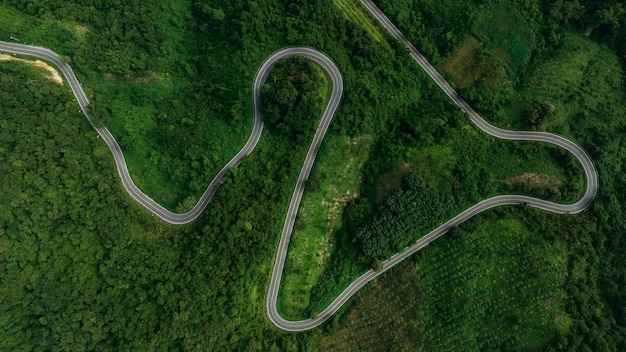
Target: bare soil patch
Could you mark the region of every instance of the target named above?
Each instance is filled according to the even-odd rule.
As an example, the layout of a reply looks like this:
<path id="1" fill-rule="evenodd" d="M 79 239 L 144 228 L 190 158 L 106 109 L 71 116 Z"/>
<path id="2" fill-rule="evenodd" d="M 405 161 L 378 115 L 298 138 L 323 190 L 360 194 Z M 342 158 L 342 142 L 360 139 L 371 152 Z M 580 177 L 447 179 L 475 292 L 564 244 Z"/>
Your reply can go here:
<path id="1" fill-rule="evenodd" d="M 42 68 L 48 72 L 47 78 L 52 80 L 57 83 L 63 85 L 63 79 L 56 69 L 44 62 L 40 60 L 28 60 L 19 58 L 4 54 L 0 54 L 0 61 L 16 61 L 23 62 L 27 64 Z"/>

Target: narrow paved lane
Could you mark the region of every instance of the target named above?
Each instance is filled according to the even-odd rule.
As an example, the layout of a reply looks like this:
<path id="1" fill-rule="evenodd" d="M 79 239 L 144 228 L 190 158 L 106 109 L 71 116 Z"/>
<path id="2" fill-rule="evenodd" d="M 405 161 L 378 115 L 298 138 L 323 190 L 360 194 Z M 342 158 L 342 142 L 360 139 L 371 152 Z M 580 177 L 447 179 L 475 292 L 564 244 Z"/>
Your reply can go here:
<path id="1" fill-rule="evenodd" d="M 103 140 L 107 143 L 114 157 L 119 176 L 125 189 L 131 197 L 155 215 L 163 220 L 172 224 L 186 224 L 196 219 L 203 211 L 211 200 L 228 169 L 238 166 L 244 158 L 252 152 L 258 143 L 263 128 L 263 124 L 259 101 L 261 89 L 268 75 L 275 63 L 281 59 L 296 56 L 306 57 L 318 63 L 329 75 L 333 82 L 333 90 L 318 130 L 312 143 L 301 173 L 307 178 L 313 163 L 316 153 L 311 153 L 311 150 L 317 150 L 332 116 L 338 105 L 343 91 L 343 83 L 339 70 L 329 58 L 314 49 L 303 47 L 291 47 L 279 51 L 270 56 L 262 65 L 257 72 L 253 86 L 254 112 L 253 128 L 248 140 L 239 152 L 220 170 L 192 209 L 184 213 L 175 213 L 166 209 L 152 199 L 137 187 L 130 176 L 124 156 L 118 143 L 106 127 L 94 127 Z M 48 61 L 59 69 L 69 84 L 85 116 L 92 122 L 88 110 L 89 102 L 71 67 L 56 54 L 49 49 L 0 41 L 0 52 L 12 53 L 36 57 Z M 293 197 L 292 204 L 297 199 Z"/>
<path id="2" fill-rule="evenodd" d="M 543 142 L 554 144 L 567 150 L 575 156 L 584 168 L 587 184 L 585 193 L 580 200 L 572 204 L 560 204 L 526 196 L 516 195 L 506 195 L 489 198 L 469 208 L 438 227 L 408 247 L 384 261 L 382 270 L 377 272 L 370 270 L 362 275 L 345 289 L 315 320 L 309 319 L 298 321 L 287 321 L 279 317 L 275 318 L 270 315 L 270 319 L 281 329 L 293 331 L 303 331 L 319 326 L 327 320 L 336 312 L 357 292 L 369 282 L 446 233 L 452 228 L 462 223 L 481 212 L 498 206 L 507 205 L 527 204 L 534 207 L 561 214 L 573 214 L 583 211 L 591 205 L 597 193 L 598 185 L 598 178 L 594 165 L 585 151 L 575 143 L 563 137 L 546 132 L 512 131 L 501 129 L 491 125 L 483 119 L 471 108 L 397 28 L 370 0 L 360 0 L 363 4 L 372 14 L 388 31 L 393 37 L 403 43 L 409 50 L 412 57 L 462 111 L 468 114 L 472 122 L 485 132 L 498 138 L 513 140 L 519 140 Z M 271 290 L 268 299 L 268 311 L 271 309 L 275 311 L 276 297 L 270 300 L 273 293 Z"/>
<path id="3" fill-rule="evenodd" d="M 571 152 L 583 166 L 587 182 L 587 188 L 582 198 L 574 204 L 560 204 L 526 196 L 508 195 L 493 197 L 478 203 L 443 224 L 402 251 L 385 260 L 382 271 L 368 271 L 346 288 L 315 320 L 287 321 L 278 314 L 276 306 L 281 277 L 295 219 L 304 188 L 304 184 L 309 175 L 319 147 L 340 101 L 343 89 L 342 77 L 338 69 L 330 59 L 314 49 L 301 47 L 288 48 L 271 55 L 258 70 L 254 83 L 254 125 L 248 141 L 236 156 L 227 163 L 213 180 L 194 208 L 184 214 L 176 214 L 160 206 L 135 186 L 129 174 L 120 147 L 107 129 L 94 127 L 110 148 L 115 159 L 120 178 L 126 190 L 134 199 L 160 218 L 172 224 L 183 224 L 194 220 L 199 216 L 210 201 L 219 183 L 228 169 L 236 166 L 253 151 L 260 137 L 263 126 L 259 105 L 260 89 L 273 65 L 280 59 L 295 56 L 303 56 L 316 62 L 327 72 L 333 82 L 333 91 L 305 159 L 290 202 L 277 252 L 267 297 L 267 312 L 270 319 L 278 328 L 290 331 L 304 331 L 320 325 L 330 318 L 345 302 L 370 281 L 463 222 L 481 212 L 502 205 L 527 204 L 534 207 L 561 214 L 577 213 L 583 211 L 591 204 L 597 193 L 598 184 L 597 173 L 590 158 L 582 148 L 566 138 L 545 132 L 509 131 L 492 126 L 479 116 L 458 94 L 383 13 L 369 0 L 360 0 L 363 4 L 393 36 L 408 48 L 411 55 L 457 106 L 461 108 L 480 129 L 493 136 L 504 139 L 546 142 L 559 146 Z M 58 55 L 48 49 L 5 42 L 0 42 L 0 51 L 39 57 L 57 66 L 68 81 L 84 114 L 91 121 L 87 108 L 89 102 L 69 65 L 62 61 Z"/>

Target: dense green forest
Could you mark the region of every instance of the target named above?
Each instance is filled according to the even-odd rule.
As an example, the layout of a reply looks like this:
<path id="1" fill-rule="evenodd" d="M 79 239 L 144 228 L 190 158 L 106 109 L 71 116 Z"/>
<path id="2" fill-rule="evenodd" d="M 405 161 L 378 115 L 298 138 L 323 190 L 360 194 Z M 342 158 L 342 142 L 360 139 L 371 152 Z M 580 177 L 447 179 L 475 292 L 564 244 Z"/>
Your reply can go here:
<path id="1" fill-rule="evenodd" d="M 289 198 L 327 95 L 326 81 L 314 64 L 296 59 L 277 64 L 263 90 L 264 133 L 256 150 L 225 178 L 204 216 L 180 228 L 162 223 L 130 199 L 121 187 L 110 152 L 79 111 L 69 89 L 46 78 L 45 71 L 22 62 L 0 60 L 0 197 L 0 349 L 17 351 L 148 350 L 519 350 L 622 350 L 626 348 L 625 215 L 621 205 L 626 183 L 622 165 L 626 162 L 624 69 L 626 62 L 626 14 L 620 1 L 512 1 L 503 6 L 491 1 L 380 1 L 376 3 L 488 121 L 505 128 L 545 130 L 569 137 L 589 151 L 600 176 L 600 192 L 592 208 L 580 215 L 560 216 L 524 207 L 497 208 L 467 222 L 364 289 L 325 326 L 307 333 L 285 333 L 275 328 L 265 316 L 265 295 Z M 71 64 L 92 102 L 91 111 L 109 128 L 123 147 L 133 178 L 146 193 L 171 209 L 188 209 L 223 164 L 244 144 L 252 122 L 251 87 L 258 66 L 273 52 L 288 45 L 308 45 L 323 51 L 338 64 L 344 79 L 344 95 L 313 170 L 303 203 L 336 187 L 318 164 L 336 171 L 359 153 L 367 153 L 357 181 L 359 191 L 340 201 L 340 214 L 330 231 L 310 231 L 307 221 L 295 225 L 314 242 L 334 244 L 318 262 L 319 279 L 290 287 L 309 303 L 296 307 L 279 307 L 289 318 L 303 318 L 324 308 L 355 277 L 465 208 L 486 197 L 506 193 L 522 193 L 562 202 L 577 200 L 584 186 L 583 175 L 572 155 L 540 143 L 507 142 L 488 137 L 471 124 L 358 1 L 229 1 L 1 0 L 0 5 L 0 40 L 16 40 L 53 49 Z M 339 140 L 366 141 L 367 148 L 346 148 L 340 159 L 330 148 Z M 487 25 L 495 15 L 500 32 Z"/>

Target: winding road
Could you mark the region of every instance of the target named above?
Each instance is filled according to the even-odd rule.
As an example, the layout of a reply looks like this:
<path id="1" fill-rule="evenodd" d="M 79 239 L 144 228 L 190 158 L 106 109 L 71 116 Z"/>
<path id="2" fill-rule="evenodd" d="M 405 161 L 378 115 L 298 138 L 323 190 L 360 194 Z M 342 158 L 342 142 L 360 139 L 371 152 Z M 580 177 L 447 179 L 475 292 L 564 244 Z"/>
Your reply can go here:
<path id="1" fill-rule="evenodd" d="M 87 109 L 89 102 L 70 66 L 50 49 L 0 41 L 0 52 L 4 52 L 32 56 L 48 61 L 59 69 L 69 84 L 83 112 L 112 152 L 122 184 L 130 196 L 159 218 L 172 224 L 186 224 L 197 218 L 207 206 L 228 169 L 238 166 L 242 160 L 252 152 L 259 141 L 263 127 L 259 101 L 260 90 L 273 66 L 278 60 L 294 56 L 300 56 L 313 60 L 325 70 L 331 79 L 333 90 L 305 159 L 290 202 L 277 252 L 267 297 L 267 313 L 270 320 L 279 328 L 290 331 L 303 331 L 319 326 L 331 317 L 345 302 L 370 281 L 438 238 L 454 227 L 483 211 L 502 205 L 524 204 L 556 213 L 571 214 L 583 211 L 593 202 L 598 190 L 598 177 L 592 161 L 584 150 L 573 142 L 563 137 L 545 132 L 509 131 L 493 126 L 480 117 L 458 94 L 383 13 L 369 0 L 360 1 L 393 37 L 405 45 L 414 59 L 450 98 L 484 132 L 501 139 L 547 142 L 566 149 L 576 157 L 583 167 L 587 183 L 586 191 L 580 200 L 572 204 L 560 204 L 522 195 L 506 195 L 489 198 L 469 208 L 443 224 L 408 247 L 384 261 L 382 270 L 366 272 L 351 284 L 315 319 L 307 319 L 300 321 L 288 321 L 281 317 L 276 306 L 284 264 L 296 215 L 302 196 L 305 182 L 309 175 L 319 147 L 340 101 L 343 90 L 343 81 L 339 70 L 329 58 L 314 49 L 305 47 L 290 47 L 274 53 L 260 67 L 253 83 L 254 117 L 253 129 L 248 140 L 239 152 L 217 174 L 194 207 L 187 212 L 178 214 L 164 208 L 138 189 L 131 178 L 122 152 L 118 144 L 106 127 L 98 127 L 94 125 Z"/>

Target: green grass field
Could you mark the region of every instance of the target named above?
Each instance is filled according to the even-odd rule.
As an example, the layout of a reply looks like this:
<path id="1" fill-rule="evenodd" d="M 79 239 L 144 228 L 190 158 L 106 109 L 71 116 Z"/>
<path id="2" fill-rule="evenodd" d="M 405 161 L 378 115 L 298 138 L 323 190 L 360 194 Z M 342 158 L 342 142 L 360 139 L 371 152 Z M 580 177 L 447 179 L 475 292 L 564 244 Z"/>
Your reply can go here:
<path id="1" fill-rule="evenodd" d="M 385 40 L 384 33 L 381 29 L 380 25 L 374 21 L 370 15 L 358 0 L 333 0 L 336 5 L 347 19 L 366 30 L 377 42 L 382 42 Z"/>
<path id="2" fill-rule="evenodd" d="M 508 81 L 516 77 L 517 71 L 521 65 L 528 61 L 534 42 L 533 35 L 525 21 L 513 6 L 506 4 L 500 4 L 487 7 L 479 13 L 473 24 L 471 32 L 457 47 L 452 54 L 440 62 L 439 70 L 459 88 L 467 88 L 475 85 L 482 81 L 490 91 L 496 91 L 506 85 Z"/>
<path id="3" fill-rule="evenodd" d="M 358 196 L 361 170 L 368 157 L 372 141 L 371 136 L 366 135 L 355 138 L 340 136 L 329 136 L 325 146 L 321 149 L 312 172 L 298 212 L 285 264 L 278 301 L 281 314 L 287 318 L 299 319 L 307 317 L 310 300 L 310 291 L 324 270 L 327 260 L 335 248 L 335 240 L 333 233 L 341 227 L 343 209 L 347 201 Z"/>
<path id="4" fill-rule="evenodd" d="M 530 76 L 527 83 L 522 87 L 520 94 L 515 96 L 510 105 L 503 108 L 503 112 L 510 108 L 519 114 L 499 114 L 508 118 L 507 122 L 520 127 L 524 126 L 522 115 L 524 106 L 530 102 L 536 101 L 549 103 L 555 107 L 554 114 L 538 127 L 543 130 L 561 130 L 567 134 L 571 122 L 587 124 L 590 120 L 584 116 L 594 114 L 602 114 L 604 105 L 611 104 L 619 99 L 622 70 L 616 57 L 606 48 L 593 42 L 580 34 L 568 33 L 565 37 L 561 50 L 557 51 L 552 59 L 546 61 L 536 68 Z"/>
<path id="5" fill-rule="evenodd" d="M 508 79 L 508 75 L 503 65 L 489 56 L 483 55 L 484 42 L 472 35 L 468 35 L 460 44 L 452 55 L 441 61 L 439 68 L 444 75 L 455 84 L 456 88 L 466 88 L 471 87 L 483 80 L 488 90 L 496 91 L 504 85 Z"/>
<path id="6" fill-rule="evenodd" d="M 458 46 L 455 52 L 447 58 L 441 61 L 439 67 L 443 74 L 449 79 L 453 81 L 458 88 L 464 88 L 472 86 L 478 82 L 485 74 L 484 70 L 479 65 L 479 51 L 485 44 L 472 35 L 468 35 Z"/>
<path id="7" fill-rule="evenodd" d="M 576 200 L 580 197 L 584 184 L 584 177 L 582 169 L 574 157 L 549 144 L 499 140 L 487 135 L 472 124 L 468 123 L 461 128 L 454 137 L 445 143 L 424 148 L 407 148 L 403 160 L 397 162 L 393 168 L 376 181 L 376 200 L 381 201 L 394 190 L 402 187 L 403 177 L 411 171 L 416 170 L 428 185 L 444 193 L 452 193 L 459 192 L 460 188 L 469 186 L 489 191 L 475 194 L 476 198 L 467 201 L 474 203 L 491 196 L 515 193 L 537 196 L 551 200 L 564 202 Z M 482 174 L 481 181 L 485 185 L 459 185 L 459 177 L 463 180 L 463 169 Z"/>
<path id="8" fill-rule="evenodd" d="M 502 63 L 506 68 L 508 73 L 511 77 L 515 77 L 520 66 L 529 59 L 531 51 L 534 45 L 534 36 L 528 25 L 517 9 L 509 4 L 503 3 L 489 6 L 480 12 L 474 21 L 471 32 L 479 39 L 486 43 L 485 47 L 487 55 Z"/>
<path id="9" fill-rule="evenodd" d="M 485 181 L 489 182 L 488 188 L 490 192 L 481 196 L 485 197 L 502 194 L 519 193 L 537 196 L 555 201 L 573 201 L 580 197 L 584 183 L 584 176 L 582 168 L 570 153 L 565 153 L 559 148 L 546 143 L 513 141 L 506 141 L 488 137 L 474 125 L 465 125 L 462 132 L 463 137 L 456 139 L 453 143 L 453 149 L 460 155 L 460 159 L 472 158 L 472 153 L 483 156 L 473 161 L 473 168 L 485 170 Z M 519 184 L 518 187 L 511 188 L 504 185 L 505 180 L 523 175 L 528 173 L 546 175 L 560 181 L 564 187 L 569 186 L 575 192 L 564 194 L 555 191 L 547 194 L 532 192 L 543 191 L 548 191 L 553 188 L 552 184 L 540 184 L 529 182 Z"/>
<path id="10" fill-rule="evenodd" d="M 417 170 L 426 184 L 440 192 L 450 193 L 454 182 L 453 172 L 458 157 L 449 145 L 433 145 L 422 149 L 414 148 L 410 148 L 406 151 L 404 160 L 396 164 L 392 170 L 379 178 L 376 187 L 376 200 L 381 201 L 394 190 L 402 187 L 403 177 L 410 171 Z"/>

